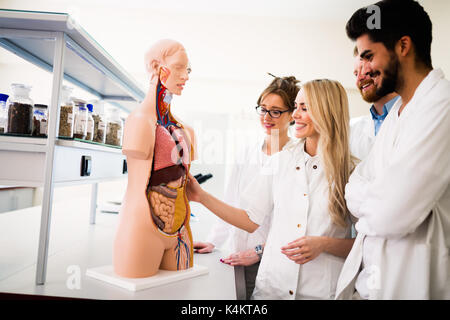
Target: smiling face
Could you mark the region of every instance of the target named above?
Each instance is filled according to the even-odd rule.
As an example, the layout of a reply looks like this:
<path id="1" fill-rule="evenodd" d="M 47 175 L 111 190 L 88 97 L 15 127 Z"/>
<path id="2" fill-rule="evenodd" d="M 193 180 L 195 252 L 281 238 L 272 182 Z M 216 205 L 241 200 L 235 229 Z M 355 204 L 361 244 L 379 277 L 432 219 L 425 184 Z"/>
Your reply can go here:
<path id="1" fill-rule="evenodd" d="M 315 128 L 312 120 L 308 111 L 308 105 L 305 99 L 304 91 L 300 90 L 295 100 L 295 105 L 296 109 L 293 114 L 293 118 L 295 122 L 294 128 L 296 133 L 294 133 L 296 138 L 305 138 L 319 135 Z"/>
<path id="2" fill-rule="evenodd" d="M 260 125 L 265 129 L 266 134 L 270 135 L 277 130 L 280 135 L 288 130 L 290 123 L 292 120 L 292 112 L 283 112 L 279 118 L 272 118 L 267 112 L 264 116 L 260 116 Z M 284 111 L 289 109 L 285 106 L 283 100 L 280 96 L 276 94 L 270 93 L 265 96 L 261 101 L 259 105 L 263 108 L 268 111 Z"/>
<path id="3" fill-rule="evenodd" d="M 362 71 L 362 62 L 359 55 L 355 57 L 354 66 L 354 73 L 356 80 L 356 86 L 360 92 L 363 99 L 367 102 L 372 103 L 377 101 L 381 98 L 376 94 L 377 88 L 374 84 L 374 82 L 368 74 L 364 74 L 360 71 Z"/>
<path id="4" fill-rule="evenodd" d="M 172 93 L 176 95 L 181 95 L 183 89 L 185 84 L 189 79 L 189 74 L 191 70 L 188 58 L 185 49 L 180 49 L 174 54 L 170 56 L 165 59 L 165 65 L 161 66 L 160 71 L 160 80 L 163 85 Z"/>
<path id="5" fill-rule="evenodd" d="M 369 95 L 374 88 L 377 96 L 382 97 L 399 89 L 400 84 L 399 75 L 399 61 L 395 53 L 387 50 L 387 48 L 381 43 L 372 41 L 366 33 L 357 39 L 356 42 L 357 47 L 360 54 L 360 61 L 361 65 L 360 69 L 361 79 L 362 79 L 358 88 Z"/>

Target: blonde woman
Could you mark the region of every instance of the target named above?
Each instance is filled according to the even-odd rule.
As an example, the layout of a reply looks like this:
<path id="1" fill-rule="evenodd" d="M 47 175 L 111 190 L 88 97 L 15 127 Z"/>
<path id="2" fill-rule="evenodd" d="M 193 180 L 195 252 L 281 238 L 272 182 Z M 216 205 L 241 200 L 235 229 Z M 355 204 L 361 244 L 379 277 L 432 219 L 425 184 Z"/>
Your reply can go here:
<path id="1" fill-rule="evenodd" d="M 194 179 L 190 177 L 187 190 L 188 198 L 201 203 L 223 220 L 249 232 L 255 231 L 268 215 L 273 211 L 272 223 L 260 265 L 252 298 L 257 299 L 334 299 L 336 284 L 345 258 L 350 251 L 354 240 L 350 239 L 351 231 L 351 223 L 344 196 L 344 190 L 354 164 L 349 148 L 349 116 L 347 95 L 341 84 L 336 81 L 324 79 L 307 82 L 303 85 L 296 98 L 293 116 L 295 123 L 295 135 L 300 141 L 271 157 L 272 175 L 259 175 L 242 194 L 246 206 L 242 209 L 235 208 L 226 204 L 204 191 Z"/>
<path id="2" fill-rule="evenodd" d="M 264 137 L 255 143 L 251 140 L 238 155 L 235 163 L 232 168 L 224 197 L 225 201 L 232 206 L 239 207 L 243 206 L 241 195 L 255 176 L 264 172 L 264 167 L 272 155 L 287 147 L 292 141 L 288 134 L 289 128 L 293 125 L 292 114 L 295 108 L 295 99 L 300 89 L 298 80 L 293 76 L 287 77 L 275 77 L 271 83 L 264 89 L 257 101 L 256 111 L 259 116 L 260 125 L 264 130 Z M 221 261 L 232 266 L 243 266 L 246 294 L 246 299 L 250 299 L 255 286 L 255 281 L 265 243 L 270 227 L 271 213 L 266 218 L 256 231 L 251 234 L 220 220 L 214 225 L 209 234 L 206 242 L 194 242 L 194 248 L 196 253 L 211 253 L 215 247 L 219 247 L 225 243 L 227 239 L 231 237 L 231 248 L 233 253 Z"/>

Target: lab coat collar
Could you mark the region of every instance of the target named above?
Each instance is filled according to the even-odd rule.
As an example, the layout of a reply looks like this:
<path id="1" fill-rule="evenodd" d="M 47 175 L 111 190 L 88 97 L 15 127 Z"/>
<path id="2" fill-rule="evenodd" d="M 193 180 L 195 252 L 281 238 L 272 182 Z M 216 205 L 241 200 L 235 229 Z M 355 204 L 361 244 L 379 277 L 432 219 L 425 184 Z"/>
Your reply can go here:
<path id="1" fill-rule="evenodd" d="M 379 115 L 375 109 L 374 105 L 370 108 L 370 112 L 372 116 L 372 119 L 375 120 L 379 119 L 384 120 L 388 114 L 399 97 L 400 96 L 396 96 L 385 104 L 384 103 L 383 110 L 383 114 L 381 115 Z"/>
<path id="2" fill-rule="evenodd" d="M 406 118 L 408 114 L 415 111 L 413 110 L 418 106 L 424 106 L 416 102 L 424 96 L 426 96 L 431 89 L 441 80 L 445 78 L 444 72 L 440 69 L 432 69 L 429 73 L 422 81 L 416 89 L 414 95 L 410 101 L 404 109 L 402 113 L 402 118 Z M 396 101 L 395 106 L 396 115 L 398 118 L 398 109 L 403 103 L 401 98 Z"/>

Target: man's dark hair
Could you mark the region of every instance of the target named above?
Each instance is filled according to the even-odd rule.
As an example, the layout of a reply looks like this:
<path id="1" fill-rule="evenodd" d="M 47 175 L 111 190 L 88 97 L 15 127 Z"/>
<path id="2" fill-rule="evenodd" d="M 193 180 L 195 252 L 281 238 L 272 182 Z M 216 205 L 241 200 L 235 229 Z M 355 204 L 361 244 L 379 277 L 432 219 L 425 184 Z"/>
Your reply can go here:
<path id="1" fill-rule="evenodd" d="M 417 1 L 411 0 L 384 0 L 373 4 L 380 9 L 380 18 L 381 24 L 379 29 L 373 27 L 367 23 L 374 13 L 371 11 L 367 12 L 367 6 L 356 11 L 347 23 L 346 27 L 346 31 L 349 38 L 354 41 L 361 36 L 367 34 L 372 42 L 382 42 L 388 50 L 394 50 L 395 45 L 400 38 L 404 36 L 409 36 L 414 45 L 416 56 L 416 62 L 420 62 L 429 68 L 432 68 L 431 53 L 432 31 L 432 23 L 428 15 L 423 8 Z"/>

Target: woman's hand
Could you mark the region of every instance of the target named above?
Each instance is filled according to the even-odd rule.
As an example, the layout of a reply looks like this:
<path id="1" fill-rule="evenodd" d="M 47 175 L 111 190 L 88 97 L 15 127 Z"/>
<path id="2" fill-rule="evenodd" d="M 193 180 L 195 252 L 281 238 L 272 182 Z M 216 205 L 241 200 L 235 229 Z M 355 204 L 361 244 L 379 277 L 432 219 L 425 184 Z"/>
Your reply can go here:
<path id="1" fill-rule="evenodd" d="M 211 253 L 215 247 L 212 243 L 206 242 L 194 242 L 193 246 L 194 248 L 194 252 L 203 254 L 204 253 Z"/>
<path id="2" fill-rule="evenodd" d="M 287 256 L 291 260 L 298 264 L 304 264 L 314 259 L 324 251 L 325 249 L 327 238 L 325 237 L 309 236 L 305 236 L 291 242 L 287 245 L 281 248 L 281 252 Z"/>
<path id="3" fill-rule="evenodd" d="M 254 264 L 261 260 L 254 249 L 247 249 L 249 250 L 234 253 L 225 259 L 221 259 L 221 262 L 228 264 L 232 266 L 249 266 Z"/>
<path id="4" fill-rule="evenodd" d="M 188 175 L 188 177 L 186 191 L 187 197 L 189 201 L 200 202 L 201 198 L 201 194 L 203 193 L 203 190 L 198 182 L 195 177 L 194 178 L 190 172 Z"/>

